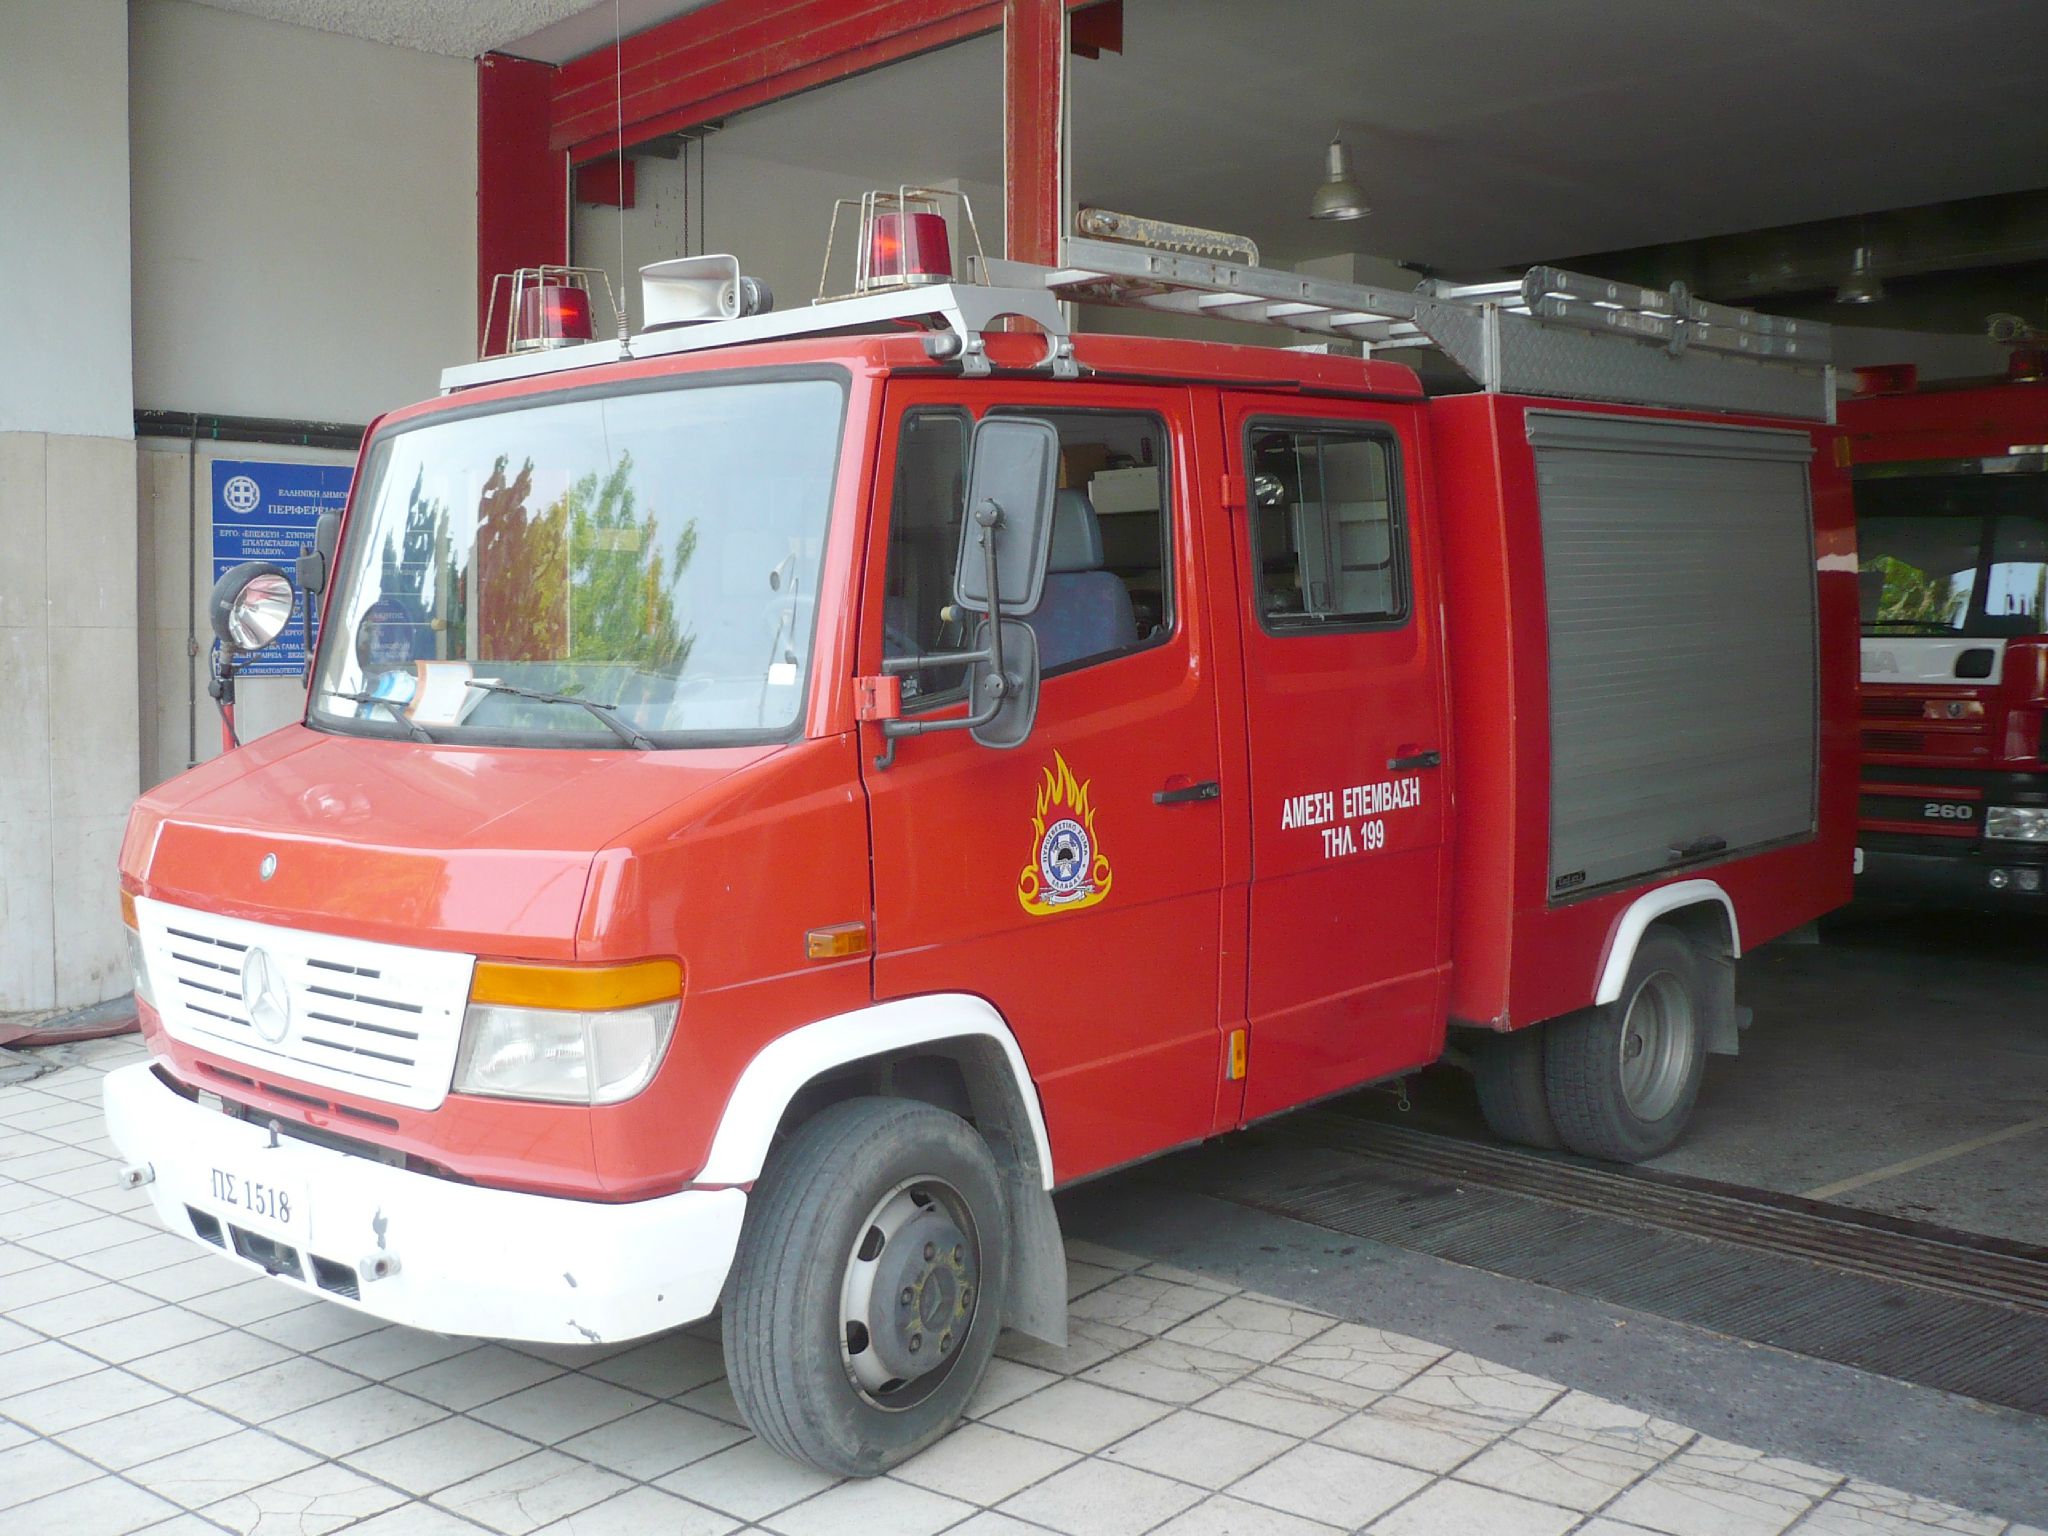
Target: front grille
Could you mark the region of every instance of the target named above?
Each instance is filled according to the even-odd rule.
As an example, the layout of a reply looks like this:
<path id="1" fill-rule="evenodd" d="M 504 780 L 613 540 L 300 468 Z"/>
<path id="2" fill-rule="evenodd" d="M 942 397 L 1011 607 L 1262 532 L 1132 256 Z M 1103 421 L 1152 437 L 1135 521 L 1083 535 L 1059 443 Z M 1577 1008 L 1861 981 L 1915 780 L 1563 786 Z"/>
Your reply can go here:
<path id="1" fill-rule="evenodd" d="M 1918 698 L 1892 697 L 1874 697 L 1866 696 L 1861 707 L 1864 718 L 1877 719 L 1919 719 L 1923 717 L 1924 706 Z"/>
<path id="2" fill-rule="evenodd" d="M 1897 754 L 1915 754 L 1922 750 L 1922 738 L 1918 733 L 1910 732 L 1879 730 L 1866 730 L 1861 733 L 1864 750 L 1873 752 Z"/>
<path id="3" fill-rule="evenodd" d="M 137 903 L 139 927 L 166 1029 L 173 1037 L 249 1065 L 312 1083 L 418 1109 L 435 1109 L 448 1091 L 473 961 L 468 955 L 374 943 L 241 920 L 145 900 Z M 242 976 L 259 948 L 281 980 L 289 1004 L 281 1034 L 259 1032 L 244 1001 Z M 322 1101 L 267 1081 L 266 1089 L 313 1104 Z"/>

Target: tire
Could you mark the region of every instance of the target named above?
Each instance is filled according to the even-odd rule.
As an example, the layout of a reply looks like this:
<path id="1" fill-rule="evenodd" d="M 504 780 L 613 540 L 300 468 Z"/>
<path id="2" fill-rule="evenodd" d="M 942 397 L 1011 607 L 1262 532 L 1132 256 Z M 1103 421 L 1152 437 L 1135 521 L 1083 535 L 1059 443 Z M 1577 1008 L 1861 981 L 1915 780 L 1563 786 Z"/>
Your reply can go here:
<path id="1" fill-rule="evenodd" d="M 1654 927 L 1641 939 L 1618 1000 L 1551 1023 L 1546 1030 L 1544 1073 L 1551 1117 L 1564 1146 L 1581 1155 L 1620 1162 L 1639 1162 L 1670 1149 L 1679 1140 L 1690 1117 L 1705 1068 L 1705 990 L 1701 958 L 1693 945 L 1673 929 Z"/>
<path id="2" fill-rule="evenodd" d="M 1540 1025 L 1480 1038 L 1473 1052 L 1472 1074 L 1483 1119 L 1491 1133 L 1501 1140 L 1551 1151 L 1563 1145 L 1550 1112 L 1545 1075 L 1545 1028 Z"/>
<path id="3" fill-rule="evenodd" d="M 1009 1271 L 1007 1211 L 1000 1174 L 986 1145 L 965 1120 L 921 1101 L 868 1097 L 834 1103 L 800 1126 L 770 1158 L 750 1201 L 724 1305 L 724 1351 L 731 1390 L 746 1421 L 773 1449 L 835 1476 L 875 1476 L 936 1441 L 954 1425 L 985 1371 L 1000 1329 Z M 917 1372 L 936 1344 L 941 1364 Z"/>

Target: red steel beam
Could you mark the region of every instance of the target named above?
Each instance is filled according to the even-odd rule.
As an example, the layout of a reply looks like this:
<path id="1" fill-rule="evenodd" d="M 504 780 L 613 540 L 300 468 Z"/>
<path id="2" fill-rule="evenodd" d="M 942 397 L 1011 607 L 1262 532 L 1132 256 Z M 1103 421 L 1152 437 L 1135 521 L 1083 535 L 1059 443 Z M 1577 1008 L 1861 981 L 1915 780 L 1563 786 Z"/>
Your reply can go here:
<path id="1" fill-rule="evenodd" d="M 715 0 L 709 4 L 626 38 L 618 48 L 603 47 L 560 67 L 553 92 L 549 146 L 582 163 L 667 133 L 676 132 L 1003 27 L 1007 0 Z M 1100 0 L 1045 0 L 1047 4 L 1077 10 Z"/>
<path id="2" fill-rule="evenodd" d="M 488 53 L 477 60 L 477 332 L 481 344 L 494 277 L 521 267 L 565 263 L 568 244 L 568 166 L 565 156 L 548 145 L 549 116 L 556 72 L 554 66 Z"/>
<path id="3" fill-rule="evenodd" d="M 1010 260 L 1056 264 L 1063 217 L 1065 170 L 1065 91 L 1068 39 L 1068 6 L 1064 0 L 1004 0 L 1003 63 L 1005 250 Z"/>

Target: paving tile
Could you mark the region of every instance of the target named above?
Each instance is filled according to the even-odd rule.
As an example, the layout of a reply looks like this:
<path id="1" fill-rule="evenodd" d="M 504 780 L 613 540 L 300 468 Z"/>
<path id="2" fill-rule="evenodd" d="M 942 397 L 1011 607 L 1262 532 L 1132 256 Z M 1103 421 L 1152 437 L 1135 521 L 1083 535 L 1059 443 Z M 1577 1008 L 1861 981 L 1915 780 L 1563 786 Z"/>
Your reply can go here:
<path id="1" fill-rule="evenodd" d="M 1495 1421 L 1390 1395 L 1331 1427 L 1318 1438 L 1325 1444 L 1441 1474 L 1461 1465 L 1496 1442 L 1508 1427 Z"/>
<path id="2" fill-rule="evenodd" d="M 1111 1324 L 1069 1315 L 1067 1345 L 1059 1348 L 1016 1332 L 1002 1334 L 996 1350 L 999 1356 L 1062 1375 L 1075 1375 L 1145 1342 L 1150 1335 Z"/>
<path id="3" fill-rule="evenodd" d="M 233 1330 L 180 1308 L 167 1307 L 82 1334 L 79 1340 L 113 1362 L 127 1363 L 132 1370 L 175 1391 L 188 1392 L 289 1358 L 290 1352 L 266 1340 Z"/>
<path id="4" fill-rule="evenodd" d="M 1216 1305 L 1222 1299 L 1218 1292 L 1128 1273 L 1070 1302 L 1070 1318 L 1084 1319 L 1151 1336 L 1159 1335 Z"/>
<path id="5" fill-rule="evenodd" d="M 1003 1512 L 1072 1536 L 1139 1536 L 1202 1500 L 1199 1489 L 1135 1468 L 1088 1458 L 1011 1497 L 1001 1507 Z"/>
<path id="6" fill-rule="evenodd" d="M 1166 1338 L 1150 1340 L 1081 1373 L 1082 1380 L 1178 1405 L 1187 1405 L 1205 1397 L 1256 1369 L 1255 1363 L 1244 1357 L 1201 1348 Z"/>
<path id="7" fill-rule="evenodd" d="M 1818 1495 L 1685 1464 L 1682 1457 L 1662 1465 L 1615 1500 L 1603 1513 L 1617 1519 L 1673 1536 L 1778 1536 L 1818 1501 Z"/>
<path id="8" fill-rule="evenodd" d="M 1369 1526 L 1372 1536 L 1441 1536 L 1452 1531 L 1461 1536 L 1561 1536 L 1582 1518 L 1581 1513 L 1495 1490 L 1445 1480 L 1434 1485 Z"/>
<path id="9" fill-rule="evenodd" d="M 198 1509 L 302 1470 L 317 1460 L 302 1449 L 257 1429 L 242 1429 L 232 1434 L 131 1467 L 125 1476 L 187 1509 Z"/>
<path id="10" fill-rule="evenodd" d="M 1223 1277 L 1210 1275 L 1199 1271 L 1162 1262 L 1150 1262 L 1143 1266 L 1141 1273 L 1149 1277 L 1211 1290 L 1226 1294 L 1238 1294 L 1243 1292 L 1243 1287 Z"/>
<path id="11" fill-rule="evenodd" d="M 236 1495 L 204 1508 L 203 1515 L 242 1536 L 320 1536 L 405 1502 L 405 1496 L 333 1463 L 325 1463 Z"/>
<path id="12" fill-rule="evenodd" d="M 1235 1295 L 1171 1330 L 1167 1336 L 1176 1341 L 1269 1364 L 1333 1328 L 1335 1320 L 1324 1314 Z"/>
<path id="13" fill-rule="evenodd" d="M 389 1324 L 316 1351 L 316 1357 L 374 1380 L 382 1381 L 479 1347 L 481 1341 L 473 1338 L 444 1336 Z"/>
<path id="14" fill-rule="evenodd" d="M 107 1214 L 91 1209 L 91 1218 L 16 1240 L 23 1246 L 42 1253 L 53 1260 L 70 1261 L 84 1255 L 156 1235 L 155 1229 L 127 1217 Z"/>
<path id="15" fill-rule="evenodd" d="M 1676 1464 L 1680 1469 L 1735 1477 L 1817 1499 L 1843 1482 L 1842 1474 L 1784 1457 L 1770 1456 L 1758 1450 L 1702 1435 L 1678 1457 Z"/>
<path id="16" fill-rule="evenodd" d="M 91 1165 L 100 1161 L 99 1155 L 81 1148 L 62 1144 L 50 1150 L 9 1159 L 9 1174 L 17 1180 L 33 1180 L 44 1173 L 54 1173 Z"/>
<path id="17" fill-rule="evenodd" d="M 116 1478 L 103 1476 L 7 1509 L 5 1517 L 8 1529 L 21 1532 L 39 1531 L 61 1536 L 125 1536 L 179 1516 L 177 1505 Z"/>
<path id="18" fill-rule="evenodd" d="M 475 1410 L 470 1416 L 543 1443 L 554 1443 L 647 1406 L 653 1401 L 645 1395 L 576 1373 L 568 1373 L 493 1401 Z"/>
<path id="19" fill-rule="evenodd" d="M 1227 1494 L 1215 1494 L 1156 1529 L 1152 1536 L 1338 1536 L 1338 1528 L 1241 1500 Z"/>
<path id="20" fill-rule="evenodd" d="M 762 1525 L 782 1536 L 867 1536 L 884 1529 L 894 1536 L 931 1536 L 976 1512 L 971 1505 L 888 1477 L 845 1481 L 763 1520 Z"/>
<path id="21" fill-rule="evenodd" d="M 967 1407 L 966 1414 L 969 1418 L 984 1417 L 1063 1378 L 1053 1372 L 999 1357 L 991 1360 Z"/>
<path id="22" fill-rule="evenodd" d="M 1375 1400 L 1376 1394 L 1368 1390 L 1299 1373 L 1278 1365 L 1258 1369 L 1202 1401 L 1203 1411 L 1305 1438 L 1315 1435 Z"/>
<path id="23" fill-rule="evenodd" d="M 294 1356 L 228 1380 L 196 1389 L 190 1395 L 197 1401 L 255 1424 L 265 1422 L 361 1388 L 364 1379 L 317 1360 Z"/>
<path id="24" fill-rule="evenodd" d="M 529 1454 L 535 1447 L 529 1442 L 466 1418 L 449 1417 L 341 1457 L 347 1465 L 417 1495 L 424 1496 Z"/>
<path id="25" fill-rule="evenodd" d="M 24 1270 L 39 1267 L 49 1262 L 42 1255 L 0 1240 L 0 1279 Z"/>
<path id="26" fill-rule="evenodd" d="M 168 1397 L 162 1388 L 120 1370 L 105 1368 L 0 1400 L 0 1413 L 42 1435 L 51 1435 L 159 1402 Z"/>
<path id="27" fill-rule="evenodd" d="M 123 1283 L 165 1301 L 181 1302 L 243 1280 L 248 1273 L 224 1257 L 199 1250 L 188 1244 L 183 1248 L 190 1258 L 126 1278 Z"/>
<path id="28" fill-rule="evenodd" d="M 185 1305 L 193 1311 L 230 1325 L 239 1326 L 320 1304 L 318 1298 L 284 1281 L 265 1277 L 191 1298 Z"/>
<path id="29" fill-rule="evenodd" d="M 539 1536 L 724 1536 L 738 1527 L 731 1517 L 700 1507 L 656 1488 L 637 1486 L 543 1528 Z"/>
<path id="30" fill-rule="evenodd" d="M 712 1417 L 744 1429 L 748 1427 L 732 1395 L 729 1383 L 723 1376 L 674 1399 L 675 1405 Z"/>
<path id="31" fill-rule="evenodd" d="M 491 1530 L 447 1511 L 420 1504 L 406 1504 L 348 1528 L 348 1536 L 467 1536 Z"/>
<path id="32" fill-rule="evenodd" d="M 1426 1473 L 1320 1444 L 1306 1444 L 1288 1452 L 1233 1485 L 1228 1492 L 1241 1499 L 1351 1530 L 1361 1527 L 1431 1482 Z"/>
<path id="33" fill-rule="evenodd" d="M 625 1478 L 552 1450 L 540 1450 L 442 1490 L 433 1496 L 436 1504 L 489 1529 L 519 1536 L 601 1502 L 630 1487 Z"/>
<path id="34" fill-rule="evenodd" d="M 1446 1348 L 1392 1332 L 1350 1323 L 1341 1323 L 1290 1351 L 1282 1362 L 1289 1369 L 1380 1392 L 1394 1391 L 1448 1355 Z"/>
<path id="35" fill-rule="evenodd" d="M 748 1521 L 759 1521 L 834 1484 L 835 1479 L 779 1455 L 752 1438 L 657 1480 L 657 1486 L 695 1502 Z"/>
<path id="36" fill-rule="evenodd" d="M 992 1506 L 1077 1460 L 1079 1453 L 982 1424 L 969 1423 L 959 1426 L 939 1442 L 894 1469 L 891 1476 L 925 1489 L 980 1506 Z"/>
<path id="37" fill-rule="evenodd" d="M 1140 1468 L 1211 1489 L 1221 1489 L 1298 1444 L 1295 1437 L 1228 1419 L 1184 1409 L 1139 1431 L 1101 1452 L 1103 1459 Z"/>
<path id="38" fill-rule="evenodd" d="M 664 1403 L 658 1403 L 560 1442 L 559 1449 L 640 1481 L 650 1481 L 747 1438 L 747 1432 L 736 1426 Z"/>
<path id="39" fill-rule="evenodd" d="M 149 1236 L 81 1255 L 74 1262 L 78 1267 L 106 1279 L 132 1282 L 136 1277 L 187 1262 L 190 1255 L 199 1251 L 199 1246 L 193 1239 L 162 1231 L 153 1231 Z M 228 1263 L 237 1278 L 247 1275 Z"/>
<path id="40" fill-rule="evenodd" d="M 81 1289 L 58 1295 L 44 1301 L 11 1308 L 8 1314 L 14 1321 L 51 1336 L 60 1336 L 149 1310 L 161 1304 L 156 1299 L 120 1284 L 90 1281 Z"/>
<path id="41" fill-rule="evenodd" d="M 1954 1505 L 1853 1478 L 1822 1501 L 1801 1524 L 1798 1530 L 1825 1536 L 1920 1536 L 1933 1532 L 1952 1532 L 1967 1536 L 1995 1536 L 2006 1528 L 2000 1518 L 1978 1514 Z"/>
<path id="42" fill-rule="evenodd" d="M 1105 1246 L 1086 1239 L 1069 1237 L 1064 1240 L 1064 1247 L 1068 1258 L 1124 1271 L 1136 1270 L 1147 1262 L 1139 1256 Z"/>
<path id="43" fill-rule="evenodd" d="M 300 1352 L 311 1353 L 331 1345 L 375 1331 L 385 1325 L 379 1319 L 334 1302 L 319 1300 L 298 1308 L 253 1320 L 243 1325 L 245 1331 Z"/>
<path id="44" fill-rule="evenodd" d="M 947 1531 L 946 1536 L 1044 1536 L 1044 1528 L 992 1511 L 983 1511 Z"/>
<path id="45" fill-rule="evenodd" d="M 0 1276 L 0 1312 L 12 1315 L 21 1308 L 55 1298 L 74 1294 L 98 1283 L 97 1278 L 74 1267 L 45 1259 L 41 1263 Z"/>
<path id="46" fill-rule="evenodd" d="M 987 1417 L 984 1422 L 1083 1452 L 1095 1451 L 1166 1415 L 1168 1408 L 1152 1400 L 1079 1381 L 1069 1380 L 1054 1384 Z"/>
<path id="47" fill-rule="evenodd" d="M 0 1511 L 94 1480 L 101 1476 L 99 1469 L 56 1443 L 38 1438 L 0 1452 Z M 18 1524 L 10 1515 L 3 1524 L 14 1528 Z"/>
<path id="48" fill-rule="evenodd" d="M 38 1438 L 30 1431 L 9 1421 L 0 1418 L 0 1450 L 5 1450 Z"/>
<path id="49" fill-rule="evenodd" d="M 102 1362 L 58 1340 L 42 1340 L 9 1352 L 6 1358 L 6 1390 L 13 1396 L 25 1395 L 50 1385 L 86 1375 L 104 1368 Z"/>
<path id="50" fill-rule="evenodd" d="M 329 1458 L 343 1456 L 447 1417 L 446 1409 L 381 1385 L 368 1385 L 350 1393 L 323 1401 L 270 1421 L 268 1427 L 277 1434 Z"/>
<path id="51" fill-rule="evenodd" d="M 494 1344 L 489 1344 L 394 1377 L 390 1381 L 391 1386 L 462 1412 L 561 1375 L 562 1368 L 519 1351 Z"/>
<path id="52" fill-rule="evenodd" d="M 224 1415 L 183 1398 L 175 1397 L 57 1434 L 63 1444 L 109 1469 L 120 1471 L 137 1464 L 198 1446 L 239 1431 L 243 1426 Z"/>
<path id="53" fill-rule="evenodd" d="M 677 1397 L 717 1379 L 725 1373 L 722 1350 L 715 1344 L 674 1331 L 584 1367 L 587 1375 L 658 1398 Z"/>
<path id="54" fill-rule="evenodd" d="M 1449 1355 L 1401 1387 L 1397 1395 L 1407 1399 L 1512 1424 L 1534 1417 L 1564 1392 L 1562 1385 L 1460 1352 Z"/>
<path id="55" fill-rule="evenodd" d="M 1118 1277 L 1123 1271 L 1114 1268 L 1086 1263 L 1069 1257 L 1066 1266 L 1066 1294 L 1070 1302 L 1091 1291 L 1097 1289 Z"/>

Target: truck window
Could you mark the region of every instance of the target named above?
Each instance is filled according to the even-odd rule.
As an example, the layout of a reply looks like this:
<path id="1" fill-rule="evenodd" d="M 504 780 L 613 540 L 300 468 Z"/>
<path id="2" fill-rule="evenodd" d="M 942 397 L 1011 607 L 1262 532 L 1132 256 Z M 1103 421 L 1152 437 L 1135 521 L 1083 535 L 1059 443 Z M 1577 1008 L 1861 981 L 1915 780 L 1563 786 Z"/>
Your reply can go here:
<path id="1" fill-rule="evenodd" d="M 1060 436 L 1061 456 L 1050 569 L 1040 607 L 1028 620 L 1038 635 L 1042 668 L 1049 674 L 1130 652 L 1163 639 L 1171 630 L 1172 568 L 1164 419 L 1151 413 L 1003 407 L 996 414 L 1026 415 L 1051 423 Z M 884 648 L 890 658 L 969 647 L 977 615 L 957 613 L 952 604 L 952 587 L 963 506 L 968 417 L 951 408 L 916 408 L 906 414 L 899 436 L 884 597 Z M 959 698 L 964 670 L 948 667 L 905 676 L 905 705 L 930 707 Z"/>
<path id="2" fill-rule="evenodd" d="M 1401 520 L 1395 445 L 1385 433 L 1368 429 L 1261 423 L 1251 427 L 1248 457 L 1251 541 L 1261 622 L 1273 633 L 1319 631 L 1342 626 L 1399 623 L 1408 613 L 1405 533 Z"/>
<path id="3" fill-rule="evenodd" d="M 1860 595 L 1864 630 L 1875 633 L 2010 637 L 2048 632 L 2048 477 L 2034 474 L 1978 473 L 1877 475 L 1860 480 L 1857 488 Z"/>

